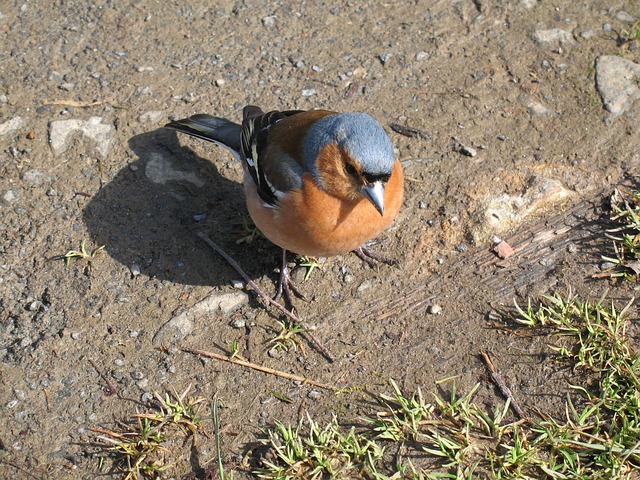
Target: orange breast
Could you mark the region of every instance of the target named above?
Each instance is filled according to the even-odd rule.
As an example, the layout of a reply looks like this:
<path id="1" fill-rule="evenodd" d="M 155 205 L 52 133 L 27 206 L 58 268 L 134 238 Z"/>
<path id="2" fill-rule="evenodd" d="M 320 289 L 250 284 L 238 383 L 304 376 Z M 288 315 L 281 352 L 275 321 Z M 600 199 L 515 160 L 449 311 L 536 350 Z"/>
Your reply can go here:
<path id="1" fill-rule="evenodd" d="M 390 225 L 400 208 L 403 200 L 403 174 L 400 163 L 396 161 L 390 178 L 385 187 L 385 213 L 382 217 L 369 201 L 364 198 L 354 201 L 345 201 L 329 195 L 316 186 L 308 172 L 303 175 L 303 189 L 288 193 L 277 208 L 265 207 L 252 181 L 245 182 L 248 210 L 256 225 L 271 242 L 287 250 L 303 255 L 319 257 L 331 256 L 349 252 L 359 247 L 379 234 Z"/>

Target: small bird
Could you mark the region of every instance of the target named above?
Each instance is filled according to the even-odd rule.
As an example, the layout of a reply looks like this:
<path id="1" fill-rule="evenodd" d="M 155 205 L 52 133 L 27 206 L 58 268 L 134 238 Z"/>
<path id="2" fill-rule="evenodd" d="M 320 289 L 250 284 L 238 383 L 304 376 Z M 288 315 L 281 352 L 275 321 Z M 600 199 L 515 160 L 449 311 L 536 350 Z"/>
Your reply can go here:
<path id="1" fill-rule="evenodd" d="M 373 260 L 391 263 L 363 246 L 389 226 L 401 207 L 404 191 L 403 173 L 400 162 L 396 159 L 391 141 L 377 121 L 366 113 L 339 113 L 323 110 L 299 110 L 263 112 L 258 106 L 246 106 L 243 111 L 242 124 L 204 114 L 170 122 L 164 126 L 226 147 L 242 163 L 245 171 L 244 186 L 248 210 L 256 226 L 269 240 L 283 249 L 283 263 L 278 290 L 278 297 L 283 290 L 291 304 L 291 291 L 302 296 L 291 280 L 286 264 L 286 250 L 305 256 L 328 257 L 352 251 L 369 263 Z"/>

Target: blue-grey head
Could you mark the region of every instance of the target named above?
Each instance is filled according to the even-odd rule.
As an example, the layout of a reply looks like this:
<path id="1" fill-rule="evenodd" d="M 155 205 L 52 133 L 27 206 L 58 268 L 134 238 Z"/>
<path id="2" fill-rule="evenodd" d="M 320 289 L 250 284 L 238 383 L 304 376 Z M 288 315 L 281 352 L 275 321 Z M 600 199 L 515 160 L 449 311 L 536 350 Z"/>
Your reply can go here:
<path id="1" fill-rule="evenodd" d="M 304 146 L 304 166 L 313 176 L 317 184 L 329 193 L 341 197 L 354 198 L 360 195 L 368 199 L 382 216 L 384 212 L 384 188 L 391 175 L 395 160 L 392 142 L 378 122 L 366 113 L 336 113 L 320 118 L 309 128 Z"/>

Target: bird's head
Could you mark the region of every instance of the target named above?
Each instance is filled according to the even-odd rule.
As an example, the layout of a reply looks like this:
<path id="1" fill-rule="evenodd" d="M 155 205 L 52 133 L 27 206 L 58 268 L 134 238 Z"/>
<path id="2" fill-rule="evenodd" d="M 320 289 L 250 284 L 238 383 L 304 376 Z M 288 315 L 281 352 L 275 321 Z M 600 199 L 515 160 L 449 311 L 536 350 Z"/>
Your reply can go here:
<path id="1" fill-rule="evenodd" d="M 369 115 L 362 113 L 336 113 L 321 118 L 311 125 L 306 138 L 304 152 L 305 167 L 310 171 L 318 185 L 326 192 L 339 198 L 354 200 L 364 197 L 373 205 L 380 214 L 384 216 L 384 188 L 391 175 L 394 166 L 395 156 L 392 143 L 379 123 Z"/>

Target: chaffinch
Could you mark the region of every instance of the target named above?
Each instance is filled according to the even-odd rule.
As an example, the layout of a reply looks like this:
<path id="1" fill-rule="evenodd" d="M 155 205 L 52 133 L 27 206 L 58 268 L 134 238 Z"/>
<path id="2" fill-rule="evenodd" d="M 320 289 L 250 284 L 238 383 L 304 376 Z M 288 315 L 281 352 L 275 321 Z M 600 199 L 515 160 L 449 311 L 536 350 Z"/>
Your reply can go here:
<path id="1" fill-rule="evenodd" d="M 226 147 L 244 166 L 244 186 L 248 210 L 257 227 L 269 240 L 283 249 L 307 256 L 324 257 L 354 251 L 361 257 L 380 258 L 362 246 L 388 227 L 402 205 L 404 188 L 402 167 L 394 154 L 392 143 L 378 122 L 366 113 L 339 113 L 323 110 L 302 111 L 298 110 L 264 112 L 256 106 L 246 106 L 243 111 L 242 125 L 224 119 L 202 114 L 169 123 L 167 127 Z M 289 281 L 286 270 L 281 270 L 281 282 Z"/>

